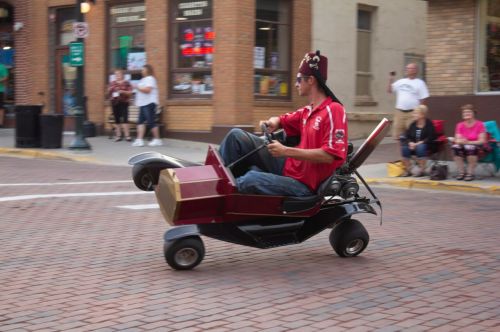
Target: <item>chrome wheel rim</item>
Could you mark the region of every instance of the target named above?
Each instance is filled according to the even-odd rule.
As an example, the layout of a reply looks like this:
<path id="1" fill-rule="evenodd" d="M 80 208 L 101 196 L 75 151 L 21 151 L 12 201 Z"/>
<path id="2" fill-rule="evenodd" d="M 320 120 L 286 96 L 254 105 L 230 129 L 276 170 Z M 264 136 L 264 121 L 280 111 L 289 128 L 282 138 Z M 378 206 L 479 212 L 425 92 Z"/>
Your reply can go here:
<path id="1" fill-rule="evenodd" d="M 199 257 L 198 253 L 195 249 L 191 248 L 184 248 L 176 252 L 175 257 L 175 262 L 181 266 L 185 267 L 191 265 L 195 263 Z"/>
<path id="2" fill-rule="evenodd" d="M 356 239 L 349 242 L 349 243 L 346 248 L 346 253 L 349 255 L 354 255 L 360 252 L 362 249 L 364 245 L 364 241 L 360 239 Z"/>

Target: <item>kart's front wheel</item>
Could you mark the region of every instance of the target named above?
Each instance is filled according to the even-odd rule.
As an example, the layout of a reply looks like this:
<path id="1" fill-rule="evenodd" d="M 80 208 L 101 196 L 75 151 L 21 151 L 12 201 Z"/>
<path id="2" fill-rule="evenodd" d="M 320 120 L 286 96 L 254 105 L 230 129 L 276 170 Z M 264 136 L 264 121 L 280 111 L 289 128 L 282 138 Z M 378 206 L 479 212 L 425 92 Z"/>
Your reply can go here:
<path id="1" fill-rule="evenodd" d="M 331 232 L 329 238 L 330 243 L 335 252 L 341 257 L 351 257 L 359 255 L 367 246 L 369 241 L 369 235 L 362 223 L 354 219 L 349 219 L 343 221 L 335 227 Z"/>
<path id="2" fill-rule="evenodd" d="M 166 261 L 171 268 L 178 270 L 188 270 L 192 269 L 202 262 L 205 254 L 205 250 L 203 242 L 199 236 L 194 236 L 192 237 L 187 237 L 165 242 L 164 245 L 164 254 Z"/>
<path id="3" fill-rule="evenodd" d="M 137 188 L 144 191 L 153 191 L 154 189 L 153 185 L 154 185 L 153 175 L 152 175 L 150 170 L 145 166 L 144 165 L 136 164 L 138 165 L 134 165 L 132 172 L 133 181 Z"/>

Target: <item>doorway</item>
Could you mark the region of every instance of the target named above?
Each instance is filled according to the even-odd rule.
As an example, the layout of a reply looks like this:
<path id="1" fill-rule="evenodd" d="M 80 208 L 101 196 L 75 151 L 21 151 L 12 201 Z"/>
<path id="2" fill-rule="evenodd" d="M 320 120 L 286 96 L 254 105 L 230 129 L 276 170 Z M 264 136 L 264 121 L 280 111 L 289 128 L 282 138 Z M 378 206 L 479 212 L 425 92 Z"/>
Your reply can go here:
<path id="1" fill-rule="evenodd" d="M 55 93 L 56 99 L 55 98 L 56 113 L 65 115 L 66 116 L 70 116 L 74 115 L 74 106 L 76 105 L 75 86 L 77 67 L 70 67 L 69 48 L 67 47 L 61 47 L 56 50 L 55 64 L 56 70 L 56 89 Z"/>

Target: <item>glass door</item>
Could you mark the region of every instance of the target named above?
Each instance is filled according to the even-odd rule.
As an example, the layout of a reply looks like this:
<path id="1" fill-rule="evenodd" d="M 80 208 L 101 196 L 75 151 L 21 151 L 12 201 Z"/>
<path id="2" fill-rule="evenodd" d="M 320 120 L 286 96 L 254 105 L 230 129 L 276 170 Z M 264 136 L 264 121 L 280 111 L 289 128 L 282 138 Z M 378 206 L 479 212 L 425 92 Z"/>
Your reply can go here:
<path id="1" fill-rule="evenodd" d="M 57 50 L 56 53 L 56 104 L 56 112 L 59 114 L 63 114 L 66 116 L 70 116 L 74 114 L 73 109 L 76 103 L 75 88 L 76 75 L 77 71 L 76 67 L 70 67 L 69 48 L 65 47 Z"/>

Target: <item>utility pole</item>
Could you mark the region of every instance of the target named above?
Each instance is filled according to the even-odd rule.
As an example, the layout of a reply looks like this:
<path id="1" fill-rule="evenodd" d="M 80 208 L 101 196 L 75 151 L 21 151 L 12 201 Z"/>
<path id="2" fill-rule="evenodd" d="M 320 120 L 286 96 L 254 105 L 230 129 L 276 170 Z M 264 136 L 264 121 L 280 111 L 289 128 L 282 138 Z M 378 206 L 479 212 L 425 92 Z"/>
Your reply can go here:
<path id="1" fill-rule="evenodd" d="M 75 81 L 76 101 L 76 106 L 74 107 L 75 125 L 75 136 L 68 149 L 83 150 L 89 150 L 92 148 L 85 138 L 83 132 L 83 124 L 85 119 L 84 98 L 85 94 L 84 83 L 84 53 L 85 47 L 84 38 L 77 38 L 77 42 L 82 44 L 82 63 L 77 66 L 77 77 Z M 84 16 L 81 10 L 81 3 L 87 1 L 83 0 L 76 0 L 76 5 L 75 12 L 76 22 L 84 22 Z"/>

